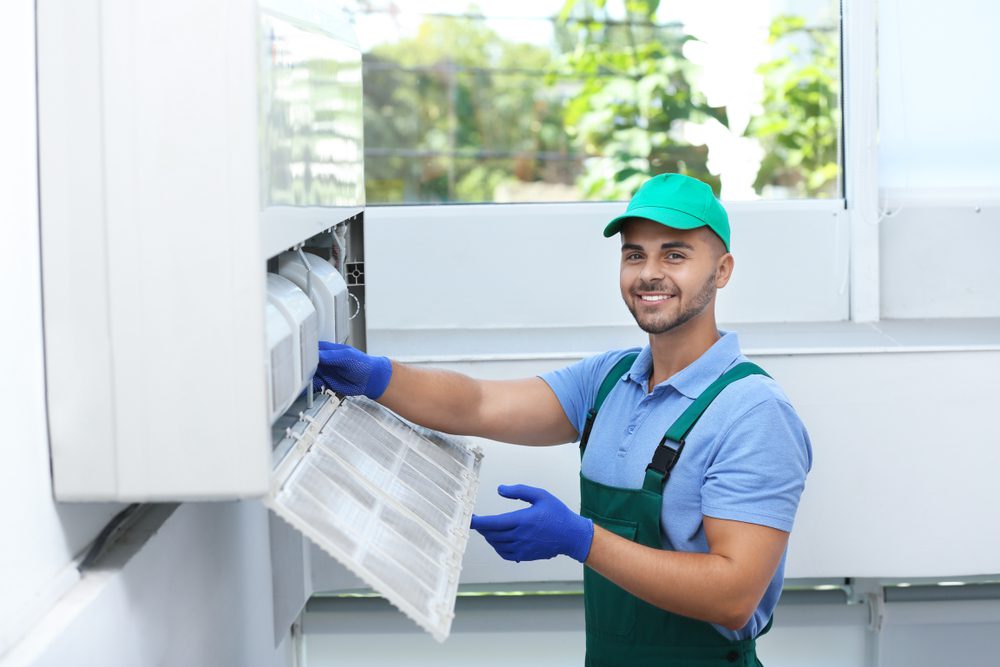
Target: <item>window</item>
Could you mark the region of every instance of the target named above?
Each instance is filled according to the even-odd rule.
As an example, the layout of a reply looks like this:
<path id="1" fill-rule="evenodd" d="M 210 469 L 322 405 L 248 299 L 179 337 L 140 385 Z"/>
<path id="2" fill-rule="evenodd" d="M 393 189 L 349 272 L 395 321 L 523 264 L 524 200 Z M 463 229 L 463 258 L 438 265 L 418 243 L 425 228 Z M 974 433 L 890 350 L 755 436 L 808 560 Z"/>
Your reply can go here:
<path id="1" fill-rule="evenodd" d="M 625 200 L 647 176 L 666 171 L 680 171 L 707 180 L 725 200 L 841 198 L 840 7 L 838 0 L 812 0 L 784 3 L 744 0 L 721 3 L 644 0 L 486 0 L 456 13 L 456 3 L 437 0 L 357 0 L 353 8 L 364 53 L 365 153 L 368 204 L 408 203 Z"/>

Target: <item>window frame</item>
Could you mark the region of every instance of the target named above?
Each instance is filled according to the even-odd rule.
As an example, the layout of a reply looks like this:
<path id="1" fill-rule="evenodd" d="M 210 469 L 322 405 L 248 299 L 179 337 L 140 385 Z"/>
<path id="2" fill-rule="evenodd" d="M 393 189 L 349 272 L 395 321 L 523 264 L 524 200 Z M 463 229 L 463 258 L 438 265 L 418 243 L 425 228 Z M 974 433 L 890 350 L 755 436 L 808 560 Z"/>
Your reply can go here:
<path id="1" fill-rule="evenodd" d="M 877 12 L 869 2 L 847 0 L 841 3 L 841 102 L 842 198 L 739 201 L 724 202 L 734 220 L 745 218 L 750 223 L 734 236 L 744 239 L 733 246 L 739 260 L 739 245 L 779 245 L 783 257 L 809 257 L 818 269 L 812 276 L 797 276 L 795 280 L 808 286 L 816 274 L 841 280 L 842 300 L 832 300 L 819 311 L 801 297 L 803 290 L 793 290 L 799 297 L 786 302 L 787 311 L 760 321 L 878 321 L 880 313 L 878 164 L 877 89 Z M 419 224 L 428 244 L 447 243 L 449 239 L 436 237 L 435 222 L 446 228 L 460 218 L 485 214 L 492 218 L 511 216 L 531 226 L 543 227 L 546 221 L 567 216 L 594 217 L 620 214 L 626 202 L 582 202 L 564 203 L 520 203 L 380 205 L 367 207 L 366 218 L 376 225 Z M 368 326 L 380 328 L 378 299 L 372 298 L 374 319 Z M 831 217 L 836 235 L 847 235 L 830 246 Z M 382 254 L 378 244 L 369 244 L 374 253 Z M 747 321 L 743 316 L 723 321 Z"/>

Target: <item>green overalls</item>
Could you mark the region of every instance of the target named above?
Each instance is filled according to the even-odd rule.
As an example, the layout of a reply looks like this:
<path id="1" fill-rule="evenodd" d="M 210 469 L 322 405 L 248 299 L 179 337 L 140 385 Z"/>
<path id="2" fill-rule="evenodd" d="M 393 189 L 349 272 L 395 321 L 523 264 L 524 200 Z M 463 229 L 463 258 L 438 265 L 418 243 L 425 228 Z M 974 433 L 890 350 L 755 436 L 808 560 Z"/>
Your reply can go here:
<path id="1" fill-rule="evenodd" d="M 760 665 L 756 657 L 754 639 L 732 641 L 721 635 L 711 624 L 665 611 L 639 599 L 589 568 L 584 567 L 584 592 L 586 627 L 586 667 L 699 667 L 739 665 L 745 667 Z M 650 547 L 662 549 L 660 526 L 663 488 L 684 447 L 686 436 L 717 395 L 730 383 L 753 374 L 767 374 L 752 363 L 741 363 L 725 373 L 704 391 L 670 427 L 655 450 L 641 489 L 616 488 L 595 482 L 581 474 L 581 514 L 614 534 Z M 580 444 L 582 456 L 598 411 L 610 391 L 631 366 L 637 355 L 631 354 L 622 359 L 603 381 L 593 407 L 588 415 Z"/>

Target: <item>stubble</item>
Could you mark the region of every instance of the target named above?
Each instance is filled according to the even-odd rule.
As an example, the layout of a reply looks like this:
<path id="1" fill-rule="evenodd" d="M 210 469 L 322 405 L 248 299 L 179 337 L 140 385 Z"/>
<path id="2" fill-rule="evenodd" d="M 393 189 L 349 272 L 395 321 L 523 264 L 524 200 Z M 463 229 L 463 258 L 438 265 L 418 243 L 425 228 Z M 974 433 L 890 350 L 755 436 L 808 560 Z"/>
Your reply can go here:
<path id="1" fill-rule="evenodd" d="M 656 321 L 645 321 L 641 320 L 632 304 L 628 301 L 626 304 L 640 329 L 649 334 L 662 334 L 682 326 L 702 313 L 712 301 L 717 290 L 716 286 L 717 272 L 713 271 L 712 275 L 705 282 L 693 299 L 690 305 L 675 316 Z M 640 285 L 640 291 L 660 291 L 660 287 L 656 285 L 645 285 Z"/>

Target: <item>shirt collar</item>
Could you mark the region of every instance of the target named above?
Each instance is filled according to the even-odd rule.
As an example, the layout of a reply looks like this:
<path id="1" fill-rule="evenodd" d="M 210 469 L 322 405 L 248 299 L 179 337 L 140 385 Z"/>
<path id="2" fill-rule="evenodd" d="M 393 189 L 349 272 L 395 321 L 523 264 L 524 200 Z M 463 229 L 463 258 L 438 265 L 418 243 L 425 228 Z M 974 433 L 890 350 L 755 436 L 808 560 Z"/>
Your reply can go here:
<path id="1" fill-rule="evenodd" d="M 720 331 L 721 337 L 697 359 L 686 367 L 655 387 L 653 391 L 669 385 L 688 398 L 695 399 L 714 381 L 720 377 L 741 355 L 737 333 Z M 646 389 L 652 366 L 651 348 L 647 345 L 639 354 L 626 377 Z"/>

